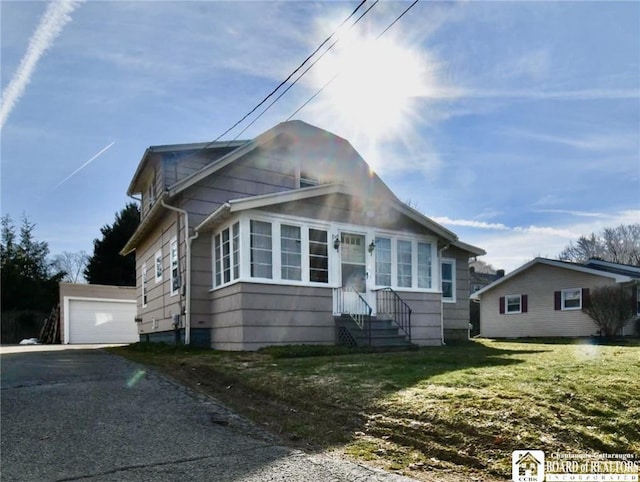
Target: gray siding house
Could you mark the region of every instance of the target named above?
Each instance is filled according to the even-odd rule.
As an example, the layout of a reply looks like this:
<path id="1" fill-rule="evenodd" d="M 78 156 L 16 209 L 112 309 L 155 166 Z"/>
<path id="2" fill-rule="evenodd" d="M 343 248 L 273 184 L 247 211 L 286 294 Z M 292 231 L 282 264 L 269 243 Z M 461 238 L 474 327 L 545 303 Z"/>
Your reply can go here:
<path id="1" fill-rule="evenodd" d="M 120 253 L 136 252 L 138 307 L 136 320 L 142 340 L 181 341 L 226 350 L 252 350 L 274 344 L 323 344 L 372 342 L 379 345 L 410 342 L 419 345 L 438 345 L 448 338 L 468 338 L 469 258 L 484 254 L 484 250 L 461 242 L 455 234 L 400 201 L 345 139 L 300 121 L 282 122 L 252 140 L 149 147 L 143 156 L 127 191 L 141 201 L 141 224 Z"/>
<path id="2" fill-rule="evenodd" d="M 480 336 L 492 338 L 545 337 L 586 337 L 599 335 L 599 329 L 592 319 L 581 309 L 589 295 L 589 290 L 599 286 L 620 284 L 629 287 L 633 295 L 633 301 L 636 313 L 640 316 L 640 307 L 638 300 L 640 281 L 640 267 L 630 266 L 596 260 L 591 260 L 583 264 L 578 264 L 543 258 L 537 258 L 472 294 L 471 299 L 480 302 Z M 636 329 L 633 323 L 628 323 L 620 335 L 633 335 Z"/>

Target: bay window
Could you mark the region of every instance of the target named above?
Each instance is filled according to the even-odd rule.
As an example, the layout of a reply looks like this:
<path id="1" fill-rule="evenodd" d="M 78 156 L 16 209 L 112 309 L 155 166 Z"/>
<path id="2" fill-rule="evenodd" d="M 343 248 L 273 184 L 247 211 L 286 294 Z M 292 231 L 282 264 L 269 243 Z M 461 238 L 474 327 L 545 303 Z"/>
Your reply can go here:
<path id="1" fill-rule="evenodd" d="M 239 222 L 230 227 L 224 229 L 214 237 L 214 285 L 217 286 L 228 283 L 239 278 Z"/>
<path id="2" fill-rule="evenodd" d="M 329 278 L 328 249 L 328 235 L 327 231 L 323 230 L 309 228 L 309 241 L 308 245 L 309 255 L 309 281 L 313 282 L 328 283 Z"/>
<path id="3" fill-rule="evenodd" d="M 428 289 L 432 287 L 431 274 L 431 244 L 427 243 L 419 242 L 417 243 L 418 253 L 417 267 L 418 271 L 418 288 L 426 288 Z"/>
<path id="4" fill-rule="evenodd" d="M 293 226 L 282 224 L 280 228 L 281 232 L 281 239 L 280 243 L 281 251 L 281 279 L 290 280 L 302 281 L 301 228 L 298 226 Z"/>
<path id="5" fill-rule="evenodd" d="M 375 239 L 375 274 L 376 272 L 375 282 L 377 286 L 381 286 L 390 287 L 392 284 L 392 262 L 391 239 L 387 238 L 377 237 Z"/>
<path id="6" fill-rule="evenodd" d="M 397 242 L 397 287 L 412 287 L 412 245 L 411 241 L 399 240 Z"/>
<path id="7" fill-rule="evenodd" d="M 258 278 L 265 278 L 270 279 L 273 277 L 272 268 L 272 227 L 271 223 L 262 221 L 250 220 L 250 257 L 251 277 Z"/>

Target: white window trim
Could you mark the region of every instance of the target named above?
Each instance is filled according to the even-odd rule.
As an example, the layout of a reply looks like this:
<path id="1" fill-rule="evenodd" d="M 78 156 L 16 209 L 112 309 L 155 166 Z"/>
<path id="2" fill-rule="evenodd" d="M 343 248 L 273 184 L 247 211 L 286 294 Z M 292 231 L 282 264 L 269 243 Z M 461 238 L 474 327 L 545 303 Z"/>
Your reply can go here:
<path id="1" fill-rule="evenodd" d="M 366 228 L 362 226 L 336 222 L 326 223 L 317 220 L 282 214 L 270 213 L 254 210 L 248 210 L 230 219 L 212 233 L 212 265 L 212 275 L 210 292 L 241 282 L 289 286 L 301 286 L 331 288 L 339 288 L 341 283 L 341 273 L 340 252 L 333 249 L 333 238 L 343 232 L 366 235 L 367 246 L 376 237 L 390 238 L 391 242 L 391 255 L 392 281 L 391 288 L 400 292 L 433 293 L 441 293 L 441 271 L 437 248 L 437 239 L 430 236 L 409 236 L 405 234 L 399 237 L 399 232 L 381 229 Z M 216 235 L 236 222 L 240 222 L 240 249 L 239 253 L 240 269 L 239 277 L 231 282 L 215 285 L 215 265 L 214 240 Z M 247 234 L 250 230 L 250 220 L 269 222 L 272 226 L 273 278 L 251 278 L 250 273 L 250 244 Z M 280 228 L 282 224 L 301 227 L 302 259 L 302 281 L 281 279 Z M 309 228 L 327 231 L 329 279 L 327 283 L 309 281 L 308 234 Z M 412 241 L 412 287 L 397 287 L 397 240 Z M 431 288 L 418 288 L 417 247 L 419 242 L 431 245 Z M 375 252 L 370 255 L 367 250 L 367 269 L 372 290 L 378 290 L 389 285 L 375 285 Z M 450 259 L 454 263 L 453 270 L 453 300 L 444 300 L 448 302 L 455 302 L 456 277 L 455 272 L 455 259 Z"/>
<path id="2" fill-rule="evenodd" d="M 143 308 L 147 307 L 148 303 L 148 289 L 147 268 L 147 264 L 146 262 L 142 264 L 141 273 L 141 288 L 142 300 L 141 300 Z"/>
<path id="3" fill-rule="evenodd" d="M 561 290 L 561 311 L 574 311 L 582 309 L 582 288 L 570 288 Z M 565 303 L 566 299 L 565 297 L 567 292 L 578 291 L 579 295 L 579 307 L 565 307 Z"/>
<path id="4" fill-rule="evenodd" d="M 179 254 L 178 250 L 179 246 L 177 240 L 177 236 L 173 236 L 170 241 L 169 248 L 169 255 L 170 261 L 169 265 L 170 273 L 170 286 L 169 284 L 170 294 L 172 297 L 178 295 L 180 287 L 174 290 L 174 279 L 175 281 L 173 264 L 174 263 L 173 254 L 173 245 L 176 244 L 176 261 L 178 276 L 179 278 L 180 272 Z"/>
<path id="5" fill-rule="evenodd" d="M 522 312 L 522 295 L 520 294 L 513 294 L 511 295 L 507 295 L 504 297 L 505 303 L 505 314 L 521 314 Z M 518 305 L 519 307 L 517 311 L 509 311 L 509 301 L 508 303 L 509 298 L 518 298 Z"/>
<path id="6" fill-rule="evenodd" d="M 162 281 L 163 277 L 164 267 L 162 264 L 162 249 L 160 249 L 155 253 L 154 260 L 154 266 L 155 282 L 158 283 Z M 160 271 L 158 274 L 158 260 L 160 263 Z"/>
<path id="7" fill-rule="evenodd" d="M 443 257 L 440 261 L 440 291 L 442 294 L 442 301 L 445 303 L 456 303 L 456 260 L 453 258 L 447 258 Z M 442 270 L 442 266 L 444 263 L 448 263 L 452 265 L 451 274 L 452 272 L 452 281 L 451 279 L 452 287 L 452 298 L 444 298 L 444 292 L 442 289 L 442 285 L 443 281 L 450 281 L 448 280 L 443 280 Z"/>
<path id="8" fill-rule="evenodd" d="M 242 276 L 242 266 L 243 262 L 242 245 L 242 228 L 238 219 L 234 219 L 229 223 L 223 225 L 212 233 L 211 238 L 211 271 L 212 275 L 211 286 L 211 290 L 213 290 L 231 285 L 241 280 Z M 220 280 L 220 284 L 216 284 L 216 247 L 215 240 L 216 236 L 220 235 L 220 249 L 222 250 L 222 234 L 227 229 L 229 233 L 229 252 L 230 274 L 230 281 L 224 282 L 224 259 L 222 251 L 220 255 L 221 267 Z M 237 222 L 238 226 L 239 245 L 238 256 L 238 261 L 240 270 L 237 279 L 234 274 L 234 251 L 233 246 L 234 238 L 233 227 Z"/>

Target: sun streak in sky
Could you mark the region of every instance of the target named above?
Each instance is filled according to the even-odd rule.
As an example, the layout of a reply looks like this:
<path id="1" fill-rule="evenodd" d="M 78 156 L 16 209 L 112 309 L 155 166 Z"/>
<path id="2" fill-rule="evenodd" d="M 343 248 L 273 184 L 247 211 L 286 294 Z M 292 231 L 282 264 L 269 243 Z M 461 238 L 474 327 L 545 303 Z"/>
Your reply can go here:
<path id="1" fill-rule="evenodd" d="M 380 142 L 398 137 L 414 121 L 417 98 L 426 96 L 434 83 L 435 65 L 429 63 L 424 56 L 404 46 L 390 38 L 373 39 L 353 34 L 343 39 L 329 52 L 318 66 L 314 81 L 320 87 L 335 77 L 323 93 L 323 97 L 329 108 L 335 112 L 342 123 L 357 129 L 360 134 Z"/>

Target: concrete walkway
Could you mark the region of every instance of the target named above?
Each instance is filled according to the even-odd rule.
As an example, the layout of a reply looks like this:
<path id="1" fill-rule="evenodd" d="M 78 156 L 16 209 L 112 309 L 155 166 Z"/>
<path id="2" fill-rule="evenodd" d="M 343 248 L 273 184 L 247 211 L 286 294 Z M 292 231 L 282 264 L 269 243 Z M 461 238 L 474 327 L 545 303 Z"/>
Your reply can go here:
<path id="1" fill-rule="evenodd" d="M 0 480 L 5 481 L 217 481 L 359 481 L 398 482 L 410 479 L 378 471 L 324 455 L 307 455 L 280 445 L 277 440 L 206 396 L 199 394 L 142 367 L 95 347 L 21 346 L 0 348 L 1 384 Z"/>

